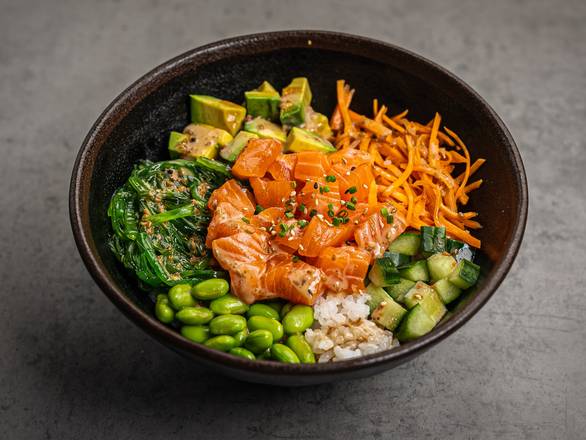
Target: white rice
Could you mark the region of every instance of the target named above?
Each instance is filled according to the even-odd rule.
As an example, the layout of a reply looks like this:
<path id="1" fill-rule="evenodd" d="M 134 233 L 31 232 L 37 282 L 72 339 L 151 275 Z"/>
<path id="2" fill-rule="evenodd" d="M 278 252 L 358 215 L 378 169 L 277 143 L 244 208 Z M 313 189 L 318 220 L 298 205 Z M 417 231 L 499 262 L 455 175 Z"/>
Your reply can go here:
<path id="1" fill-rule="evenodd" d="M 379 327 L 372 321 L 368 319 L 369 311 L 368 303 L 369 295 L 365 293 L 353 294 L 340 294 L 330 293 L 318 299 L 314 306 L 315 325 L 313 329 L 308 329 L 305 333 L 305 337 L 316 355 L 318 362 L 324 362 L 348 359 L 388 349 L 398 345 L 392 333 Z"/>

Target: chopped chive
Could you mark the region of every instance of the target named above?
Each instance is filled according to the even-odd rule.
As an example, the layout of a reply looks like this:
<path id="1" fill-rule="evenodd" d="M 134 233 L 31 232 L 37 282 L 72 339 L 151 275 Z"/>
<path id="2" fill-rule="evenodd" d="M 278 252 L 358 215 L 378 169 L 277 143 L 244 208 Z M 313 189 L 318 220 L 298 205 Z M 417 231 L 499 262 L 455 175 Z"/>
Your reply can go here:
<path id="1" fill-rule="evenodd" d="M 306 227 L 308 223 L 306 220 L 300 220 L 298 223 L 299 227 L 302 228 Z"/>
<path id="2" fill-rule="evenodd" d="M 338 216 L 342 218 L 344 218 L 348 216 L 349 215 L 347 210 L 342 210 L 338 212 Z"/>
<path id="3" fill-rule="evenodd" d="M 316 209 L 312 209 L 309 214 L 310 217 L 315 217 L 313 216 L 317 215 L 317 211 Z"/>
<path id="4" fill-rule="evenodd" d="M 298 210 L 303 213 L 306 211 L 306 207 L 303 203 L 299 205 Z"/>
<path id="5" fill-rule="evenodd" d="M 250 220 L 246 217 L 242 217 L 241 220 L 246 223 L 249 224 L 250 224 Z"/>
<path id="6" fill-rule="evenodd" d="M 300 258 L 296 255 L 295 255 L 292 257 L 292 261 L 295 262 L 301 261 L 300 260 Z"/>
<path id="7" fill-rule="evenodd" d="M 281 231 L 284 232 L 282 231 L 286 232 L 287 230 L 287 225 L 283 224 L 285 223 L 280 223 L 279 226 Z"/>
<path id="8" fill-rule="evenodd" d="M 289 211 L 290 212 L 286 212 L 285 215 L 286 217 L 290 219 L 294 217 L 294 214 L 293 213 Z"/>
<path id="9" fill-rule="evenodd" d="M 264 210 L 264 209 L 261 205 L 257 204 L 255 210 L 255 214 L 258 214 Z"/>
<path id="10" fill-rule="evenodd" d="M 357 192 L 357 188 L 354 186 L 353 186 L 349 188 L 344 192 L 347 194 L 353 194 Z"/>
<path id="11" fill-rule="evenodd" d="M 336 182 L 336 177 L 333 175 L 327 175 L 325 178 L 326 181 L 329 182 Z"/>
<path id="12" fill-rule="evenodd" d="M 387 215 L 386 220 L 388 224 L 392 224 L 394 220 L 394 216 L 392 214 L 388 214 L 390 215 Z"/>
<path id="13" fill-rule="evenodd" d="M 322 193 L 326 193 L 330 192 L 330 190 L 329 186 L 325 185 L 327 186 L 323 186 L 319 188 L 321 194 Z"/>
<path id="14" fill-rule="evenodd" d="M 380 212 L 383 217 L 387 218 L 389 214 L 388 211 L 389 210 L 385 207 L 384 207 L 382 208 L 381 208 Z"/>
<path id="15" fill-rule="evenodd" d="M 350 202 L 349 201 L 346 205 L 346 208 L 350 210 L 353 210 L 353 212 L 356 208 L 354 203 Z"/>
<path id="16" fill-rule="evenodd" d="M 354 204 L 358 203 L 357 202 L 357 198 L 353 196 L 352 198 L 351 196 L 350 202 Z"/>
<path id="17" fill-rule="evenodd" d="M 278 235 L 280 236 L 278 237 L 285 237 L 286 233 L 286 231 L 280 231 Z"/>
<path id="18" fill-rule="evenodd" d="M 350 218 L 348 217 L 344 217 L 343 219 L 342 217 L 342 222 L 345 224 L 349 222 L 350 220 Z"/>
<path id="19" fill-rule="evenodd" d="M 332 222 L 334 226 L 339 226 L 342 221 L 343 220 L 338 217 L 334 217 L 336 218 L 333 218 Z"/>

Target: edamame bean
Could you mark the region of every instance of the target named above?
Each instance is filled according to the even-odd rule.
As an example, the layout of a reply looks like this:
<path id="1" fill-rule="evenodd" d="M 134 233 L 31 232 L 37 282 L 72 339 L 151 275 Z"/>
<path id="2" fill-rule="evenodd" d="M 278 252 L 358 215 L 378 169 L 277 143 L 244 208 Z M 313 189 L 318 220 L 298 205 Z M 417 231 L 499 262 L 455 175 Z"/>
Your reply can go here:
<path id="1" fill-rule="evenodd" d="M 193 325 L 200 325 L 208 323 L 214 316 L 213 312 L 207 308 L 203 307 L 186 307 L 176 313 L 176 318 L 184 324 Z"/>
<path id="2" fill-rule="evenodd" d="M 227 281 L 223 279 L 210 279 L 201 282 L 195 285 L 192 289 L 192 295 L 196 298 L 202 300 L 212 300 L 223 296 L 227 294 L 229 290 L 229 285 Z"/>
<path id="3" fill-rule="evenodd" d="M 256 358 L 254 354 L 248 350 L 244 348 L 240 347 L 235 347 L 228 352 L 231 354 L 251 360 L 255 360 Z"/>
<path id="4" fill-rule="evenodd" d="M 260 330 L 255 330 L 250 333 L 245 340 L 244 345 L 247 349 L 256 354 L 260 354 L 270 348 L 273 342 L 273 337 L 271 332 L 267 330 L 263 329 L 258 329 Z"/>
<path id="5" fill-rule="evenodd" d="M 179 284 L 174 286 L 169 290 L 168 295 L 171 305 L 175 310 L 180 310 L 186 307 L 192 307 L 196 305 L 195 301 L 191 294 L 191 286 L 188 284 Z"/>
<path id="6" fill-rule="evenodd" d="M 250 318 L 253 316 L 263 316 L 269 318 L 276 319 L 274 320 L 279 320 L 279 313 L 272 307 L 266 304 L 258 303 L 251 305 L 246 315 Z"/>
<path id="7" fill-rule="evenodd" d="M 293 304 L 289 302 L 288 302 L 281 308 L 280 313 L 280 317 L 281 319 L 290 311 L 293 306 Z"/>
<path id="8" fill-rule="evenodd" d="M 302 335 L 292 335 L 287 338 L 286 345 L 292 349 L 302 363 L 315 363 L 315 357 L 310 345 Z"/>
<path id="9" fill-rule="evenodd" d="M 244 328 L 244 329 L 240 331 L 233 335 L 234 338 L 237 346 L 242 346 L 244 343 L 246 339 L 249 334 L 248 328 Z"/>
<path id="10" fill-rule="evenodd" d="M 210 329 L 206 326 L 193 326 L 187 325 L 181 327 L 181 334 L 186 338 L 194 342 L 203 343 L 210 338 Z"/>
<path id="11" fill-rule="evenodd" d="M 157 297 L 157 301 L 155 305 L 155 314 L 158 319 L 163 323 L 168 324 L 172 322 L 175 316 L 175 312 L 170 306 L 168 297 L 165 295 L 160 295 Z"/>
<path id="12" fill-rule="evenodd" d="M 276 360 L 281 362 L 288 363 L 300 363 L 299 359 L 292 349 L 283 344 L 277 343 L 272 345 L 271 350 L 271 357 Z"/>
<path id="13" fill-rule="evenodd" d="M 252 331 L 256 330 L 261 329 L 269 330 L 272 334 L 274 341 L 278 341 L 282 338 L 284 334 L 283 325 L 278 321 L 272 318 L 268 318 L 264 316 L 251 316 L 248 321 L 248 328 Z"/>
<path id="14" fill-rule="evenodd" d="M 221 336 L 216 336 L 209 339 L 203 343 L 207 346 L 214 349 L 222 351 L 227 352 L 234 348 L 235 348 L 235 342 L 234 338 L 228 335 L 219 335 Z"/>
<path id="15" fill-rule="evenodd" d="M 314 318 L 312 307 L 304 305 L 294 305 L 288 313 L 283 318 L 283 328 L 288 335 L 301 333 L 312 326 Z"/>
<path id="16" fill-rule="evenodd" d="M 246 320 L 243 316 L 235 315 L 228 314 L 226 315 L 220 315 L 211 320 L 210 325 L 209 323 L 211 333 L 215 335 L 233 335 L 243 330 L 246 326 Z"/>
<path id="17" fill-rule="evenodd" d="M 271 358 L 271 349 L 269 348 L 263 352 L 257 355 L 257 360 L 270 360 Z"/>
<path id="18" fill-rule="evenodd" d="M 210 303 L 210 309 L 215 313 L 219 315 L 226 314 L 242 314 L 246 313 L 249 308 L 247 304 L 246 304 L 238 298 L 232 295 L 225 295 L 221 297 L 214 300 Z"/>

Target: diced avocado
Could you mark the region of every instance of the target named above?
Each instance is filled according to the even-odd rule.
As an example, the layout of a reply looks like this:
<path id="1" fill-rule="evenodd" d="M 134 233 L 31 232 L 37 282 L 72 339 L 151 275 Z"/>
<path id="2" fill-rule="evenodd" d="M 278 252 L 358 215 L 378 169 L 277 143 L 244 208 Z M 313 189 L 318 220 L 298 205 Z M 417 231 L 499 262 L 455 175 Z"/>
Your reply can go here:
<path id="1" fill-rule="evenodd" d="M 411 232 L 405 232 L 395 239 L 390 245 L 388 249 L 390 251 L 399 253 L 411 256 L 415 256 L 419 252 L 421 240 L 421 238 L 419 234 Z"/>
<path id="2" fill-rule="evenodd" d="M 179 157 L 187 159 L 193 159 L 197 157 L 206 157 L 212 159 L 216 157 L 219 147 L 225 146 L 233 140 L 232 136 L 226 131 L 204 124 L 190 124 L 185 129 L 183 134 L 185 138 L 175 131 L 171 133 L 169 141 L 169 151 L 172 157 Z"/>
<path id="3" fill-rule="evenodd" d="M 425 311 L 420 304 L 419 304 L 410 310 L 403 320 L 398 330 L 397 337 L 399 341 L 404 342 L 418 338 L 430 332 L 436 325 L 435 321 L 427 315 Z"/>
<path id="4" fill-rule="evenodd" d="M 429 274 L 426 261 L 424 260 L 418 260 L 420 261 L 415 261 L 406 266 L 401 267 L 399 270 L 401 277 L 417 282 L 418 281 L 429 281 Z"/>
<path id="5" fill-rule="evenodd" d="M 436 281 L 441 279 L 446 278 L 450 275 L 458 264 L 454 257 L 446 253 L 438 253 L 431 256 L 427 259 L 427 263 L 430 276 L 432 281 Z"/>
<path id="6" fill-rule="evenodd" d="M 404 278 L 400 278 L 399 283 L 388 286 L 384 289 L 394 300 L 400 302 L 404 302 L 404 297 L 407 292 L 415 285 L 415 282 Z"/>
<path id="7" fill-rule="evenodd" d="M 298 126 L 305 122 L 305 115 L 306 107 L 310 105 L 312 97 L 308 79 L 303 77 L 297 77 L 299 78 L 294 78 L 290 84 L 282 90 L 282 96 L 280 108 L 280 120 L 283 125 Z"/>
<path id="8" fill-rule="evenodd" d="M 270 138 L 285 142 L 287 138 L 285 133 L 283 129 L 279 126 L 263 118 L 257 117 L 250 121 L 244 123 L 244 130 L 248 132 L 253 133 L 257 135 L 262 138 Z"/>
<path id="9" fill-rule="evenodd" d="M 255 117 L 261 117 L 270 120 L 277 120 L 279 116 L 281 98 L 278 92 L 265 80 L 258 89 L 245 92 L 245 96 L 247 113 Z"/>
<path id="10" fill-rule="evenodd" d="M 173 159 L 179 158 L 185 151 L 185 147 L 190 137 L 186 134 L 173 131 L 170 134 L 168 142 L 168 148 L 170 156 Z"/>
<path id="11" fill-rule="evenodd" d="M 388 258 L 392 261 L 393 264 L 397 267 L 403 266 L 409 264 L 411 260 L 410 256 L 403 254 L 400 253 L 387 251 L 383 255 L 383 257 Z"/>
<path id="12" fill-rule="evenodd" d="M 382 301 L 372 313 L 371 317 L 374 322 L 387 329 L 393 332 L 400 323 L 403 318 L 407 313 L 406 309 L 392 299 L 390 297 L 388 300 Z"/>
<path id="13" fill-rule="evenodd" d="M 315 134 L 294 126 L 290 131 L 285 144 L 285 151 L 295 152 L 308 151 L 317 151 L 327 153 L 336 151 L 334 146 L 326 140 Z"/>
<path id="14" fill-rule="evenodd" d="M 192 122 L 197 123 L 207 124 L 217 128 L 225 130 L 233 136 L 239 131 L 246 115 L 246 109 L 243 107 L 232 102 L 205 95 L 190 95 L 191 111 L 191 118 Z"/>
<path id="15" fill-rule="evenodd" d="M 446 231 L 445 227 L 423 226 L 421 229 L 421 248 L 423 255 L 428 256 L 437 253 L 444 252 L 446 249 Z"/>
<path id="16" fill-rule="evenodd" d="M 413 288 L 405 295 L 404 301 L 406 306 L 411 309 L 418 304 L 420 304 L 428 316 L 433 319 L 436 324 L 443 317 L 447 310 L 444 304 L 438 294 L 433 288 L 422 282 L 417 282 Z"/>
<path id="17" fill-rule="evenodd" d="M 250 140 L 253 139 L 258 139 L 258 135 L 244 131 L 240 131 L 233 139 L 231 142 L 220 150 L 220 156 L 224 159 L 230 162 L 234 162 Z"/>
<path id="18" fill-rule="evenodd" d="M 461 293 L 461 289 L 451 283 L 446 279 L 440 279 L 432 285 L 440 297 L 444 304 L 448 304 L 452 302 L 458 298 Z"/>
<path id="19" fill-rule="evenodd" d="M 305 112 L 305 120 L 301 127 L 311 132 L 316 134 L 325 139 L 328 139 L 332 137 L 332 131 L 330 127 L 328 118 L 326 115 L 319 113 L 315 111 L 308 105 Z"/>
<path id="20" fill-rule="evenodd" d="M 371 282 L 376 285 L 381 287 L 385 287 L 394 284 L 398 283 L 400 279 L 398 270 L 390 258 L 383 257 L 374 260 L 373 266 L 368 275 Z"/>
<path id="21" fill-rule="evenodd" d="M 452 273 L 448 277 L 449 282 L 462 289 L 466 289 L 472 286 L 477 282 L 480 272 L 480 266 L 477 265 L 465 259 L 460 261 Z"/>
<path id="22" fill-rule="evenodd" d="M 387 292 L 383 289 L 371 283 L 367 286 L 366 290 L 370 297 L 368 304 L 370 308 L 370 312 L 377 308 L 380 303 L 392 299 Z"/>

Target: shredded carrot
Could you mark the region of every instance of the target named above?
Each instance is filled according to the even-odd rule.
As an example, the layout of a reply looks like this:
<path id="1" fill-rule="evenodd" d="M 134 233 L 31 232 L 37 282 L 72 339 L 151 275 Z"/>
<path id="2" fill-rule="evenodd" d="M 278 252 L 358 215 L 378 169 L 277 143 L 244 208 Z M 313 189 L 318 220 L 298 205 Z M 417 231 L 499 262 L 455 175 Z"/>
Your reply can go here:
<path id="1" fill-rule="evenodd" d="M 472 218 L 477 217 L 477 212 L 460 212 L 460 207 L 469 201 L 469 193 L 482 186 L 482 178 L 470 183 L 470 178 L 485 162 L 483 158 L 476 159 L 472 164 L 468 148 L 457 134 L 445 127 L 441 128 L 442 118 L 438 112 L 426 125 L 406 119 L 409 110 L 393 115 L 387 115 L 388 107 L 375 98 L 372 103 L 372 118 L 349 109 L 354 92 L 342 79 L 337 84 L 337 105 L 331 118 L 331 125 L 335 135 L 333 142 L 336 148 L 356 148 L 371 155 L 371 170 L 375 180 L 368 184 L 368 203 L 370 211 L 379 202 L 390 203 L 405 220 L 408 227 L 418 229 L 425 225 L 445 226 L 448 235 L 463 241 L 474 247 L 480 247 L 481 242 L 468 231 L 481 228 L 481 224 Z"/>

